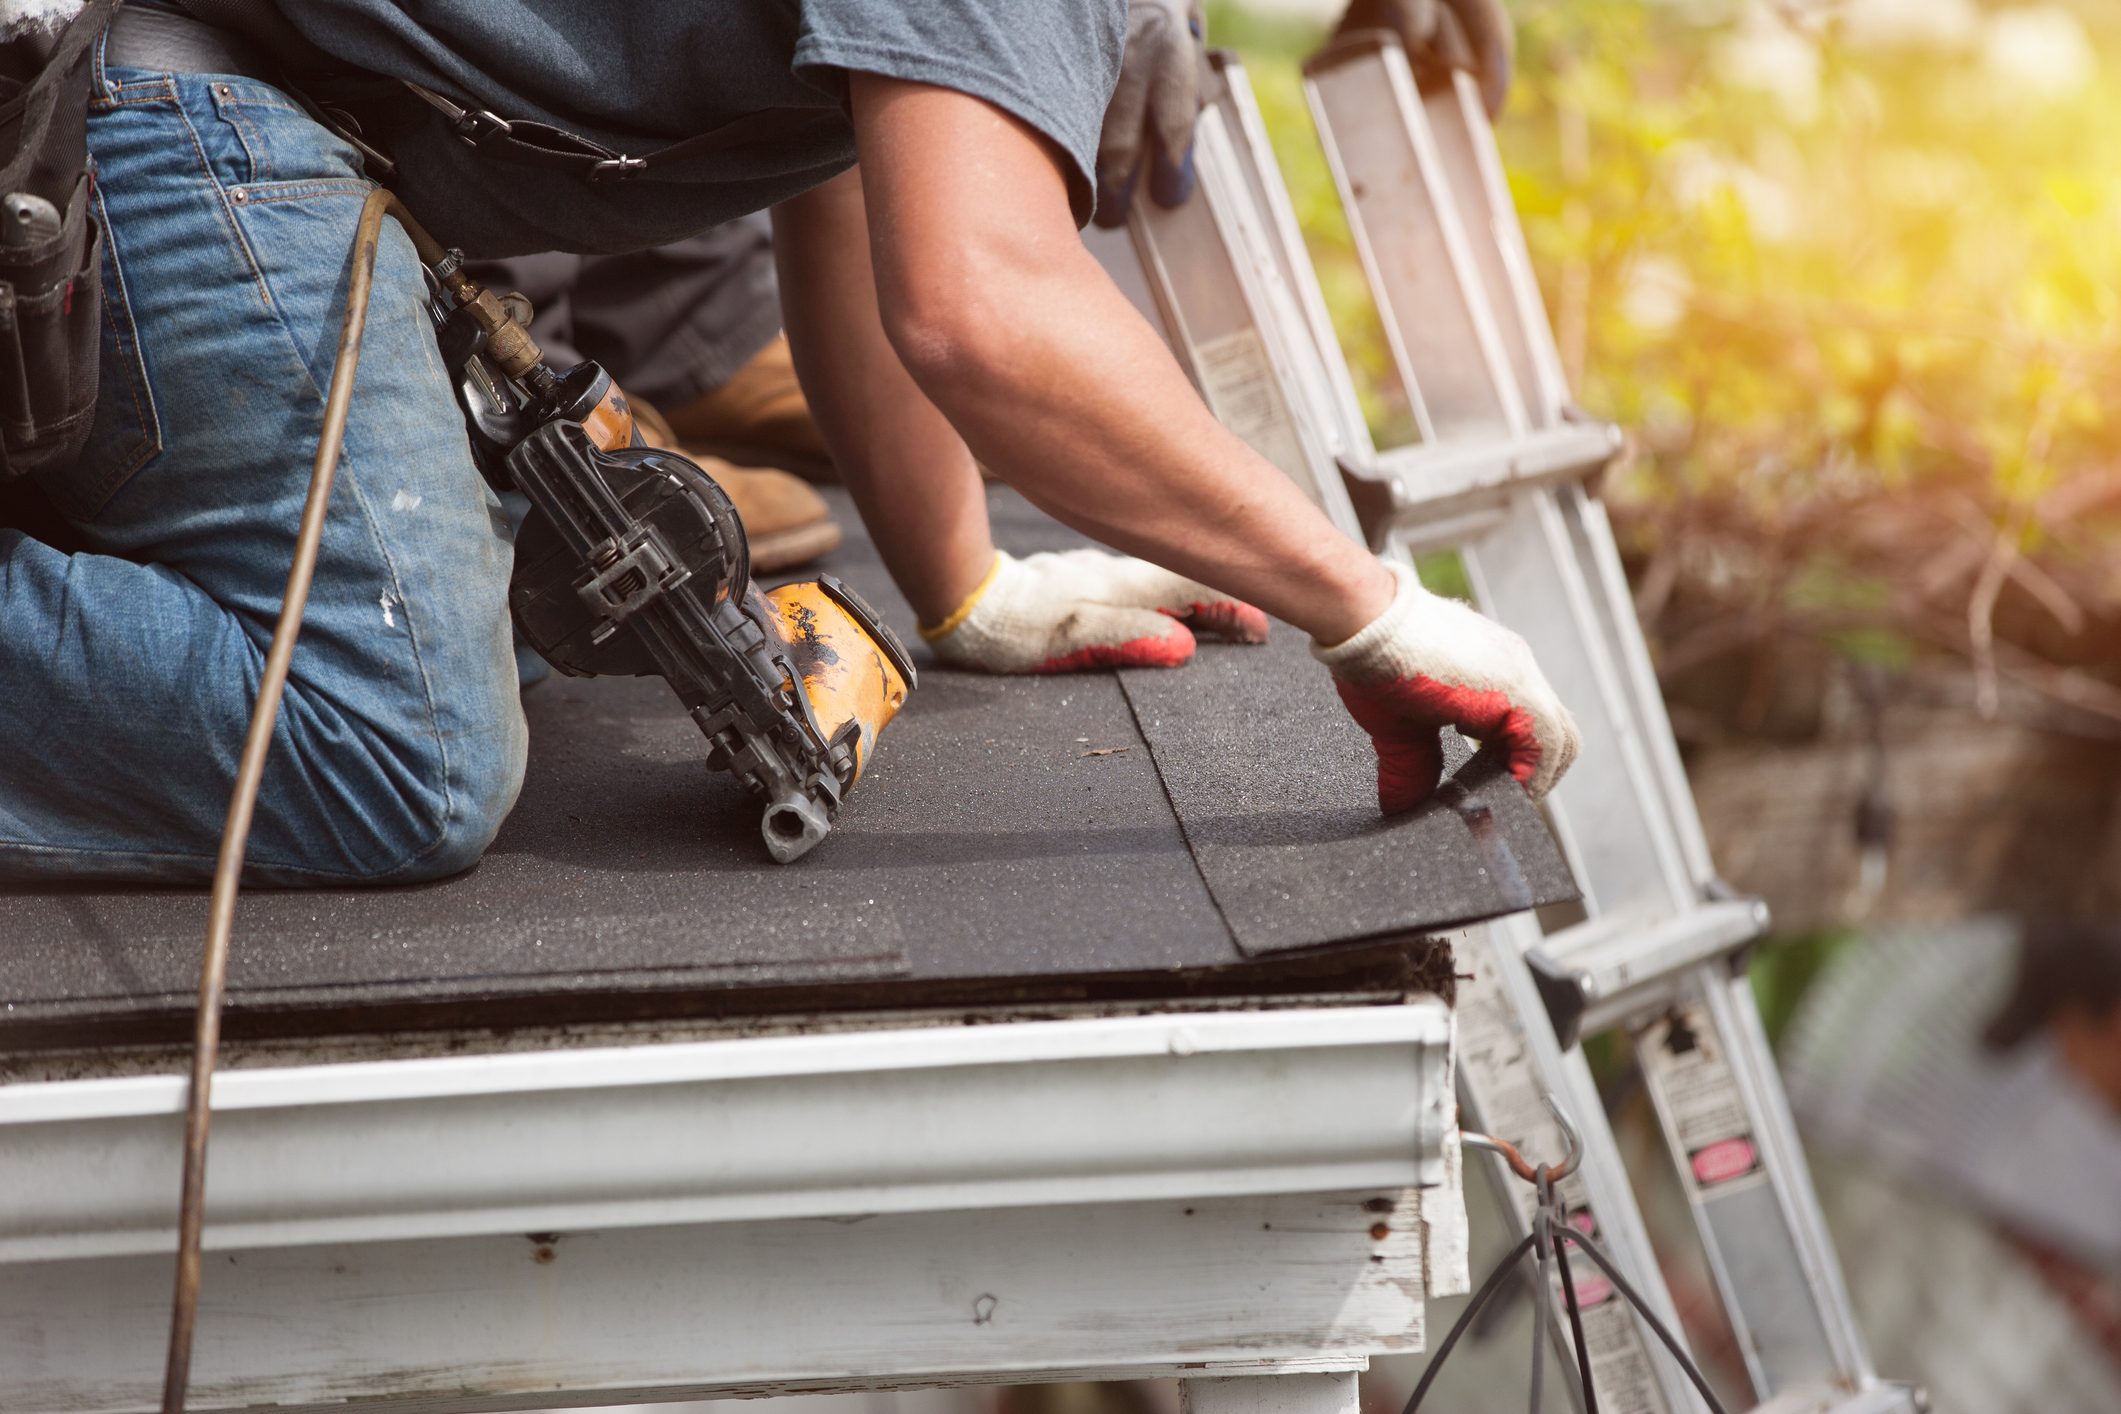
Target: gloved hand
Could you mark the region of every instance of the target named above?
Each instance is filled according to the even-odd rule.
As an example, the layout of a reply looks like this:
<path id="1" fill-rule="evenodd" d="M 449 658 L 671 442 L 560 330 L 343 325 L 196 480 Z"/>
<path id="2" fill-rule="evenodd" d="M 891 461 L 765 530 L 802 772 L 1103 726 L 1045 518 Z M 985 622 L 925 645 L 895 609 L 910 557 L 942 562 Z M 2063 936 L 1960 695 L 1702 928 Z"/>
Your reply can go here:
<path id="1" fill-rule="evenodd" d="M 1399 589 L 1387 610 L 1351 638 L 1331 648 L 1313 644 L 1313 655 L 1329 666 L 1343 703 L 1372 739 L 1378 755 L 1378 797 L 1381 810 L 1391 814 L 1414 807 L 1436 790 L 1443 766 L 1439 729 L 1448 724 L 1505 757 L 1513 774 L 1536 799 L 1551 789 L 1579 752 L 1580 738 L 1574 721 L 1540 671 L 1523 639 L 1463 604 L 1429 593 L 1406 566 L 1392 565 Z"/>
<path id="2" fill-rule="evenodd" d="M 999 551 L 988 579 L 942 623 L 919 631 L 945 664 L 997 673 L 1049 673 L 1099 668 L 1175 666 L 1191 658 L 1197 644 L 1190 628 L 1214 632 L 1229 642 L 1264 643 L 1269 627 L 1263 611 L 1145 561 L 1092 550 L 1034 554 L 1021 561 Z"/>
<path id="3" fill-rule="evenodd" d="M 1150 168 L 1150 195 L 1165 208 L 1181 205 L 1191 196 L 1194 183 L 1192 137 L 1201 102 L 1201 75 L 1205 66 L 1204 21 L 1200 0 L 1130 0 L 1127 35 L 1122 71 L 1104 119 L 1097 158 L 1098 189 L 1094 221 L 1106 229 L 1122 226 L 1143 167 Z"/>
<path id="4" fill-rule="evenodd" d="M 1455 67 L 1475 75 L 1490 119 L 1499 116 L 1506 99 L 1514 64 L 1514 30 L 1500 0 L 1352 0 L 1335 30 L 1336 36 L 1355 30 L 1387 28 L 1398 32 L 1418 79 L 1428 82 Z"/>

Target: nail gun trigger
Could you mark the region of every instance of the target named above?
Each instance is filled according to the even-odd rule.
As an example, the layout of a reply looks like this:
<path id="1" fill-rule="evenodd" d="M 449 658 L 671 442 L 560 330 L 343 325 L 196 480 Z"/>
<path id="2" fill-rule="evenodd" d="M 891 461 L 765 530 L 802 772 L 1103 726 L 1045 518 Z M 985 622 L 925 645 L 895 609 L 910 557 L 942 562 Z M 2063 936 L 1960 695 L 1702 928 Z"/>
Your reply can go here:
<path id="1" fill-rule="evenodd" d="M 813 792 L 824 806 L 828 816 L 836 814 L 843 797 L 843 787 L 838 778 L 830 772 L 820 772 L 812 775 L 806 783 L 806 787 Z"/>
<path id="2" fill-rule="evenodd" d="M 860 755 L 859 749 L 862 741 L 862 723 L 856 719 L 849 719 L 836 731 L 828 744 L 827 759 L 842 789 L 851 784 L 857 771 Z"/>

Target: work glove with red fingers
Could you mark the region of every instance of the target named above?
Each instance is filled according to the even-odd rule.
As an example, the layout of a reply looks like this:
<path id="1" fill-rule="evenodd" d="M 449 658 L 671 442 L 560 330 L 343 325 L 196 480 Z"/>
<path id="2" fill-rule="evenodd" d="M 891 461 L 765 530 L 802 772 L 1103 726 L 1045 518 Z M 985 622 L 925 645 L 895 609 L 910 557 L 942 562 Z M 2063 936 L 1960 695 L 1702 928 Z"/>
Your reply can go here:
<path id="1" fill-rule="evenodd" d="M 1372 739 L 1378 755 L 1378 800 L 1386 814 L 1413 808 L 1436 790 L 1444 765 L 1439 729 L 1449 725 L 1501 756 L 1535 799 L 1549 791 L 1579 753 L 1580 737 L 1574 721 L 1543 676 L 1523 638 L 1462 604 L 1427 592 L 1407 566 L 1392 565 L 1399 586 L 1392 604 L 1374 621 L 1340 645 L 1312 647 L 1313 655 L 1329 667 L 1344 705 Z"/>
<path id="2" fill-rule="evenodd" d="M 1037 553 L 1021 560 L 999 551 L 987 580 L 941 624 L 919 630 L 941 661 L 954 666 L 1005 674 L 1064 672 L 1100 668 L 1177 666 L 1194 655 L 1196 629 L 1215 633 L 1228 642 L 1259 643 L 1267 639 L 1268 621 L 1261 610 L 1145 561 L 1091 550 Z"/>

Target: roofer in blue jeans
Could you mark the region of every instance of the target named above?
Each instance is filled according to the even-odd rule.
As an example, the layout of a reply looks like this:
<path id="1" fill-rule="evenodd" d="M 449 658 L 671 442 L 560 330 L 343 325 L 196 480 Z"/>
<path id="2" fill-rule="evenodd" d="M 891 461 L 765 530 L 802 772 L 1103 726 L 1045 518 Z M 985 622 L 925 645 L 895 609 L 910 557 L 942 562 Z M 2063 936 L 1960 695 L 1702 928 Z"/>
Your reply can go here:
<path id="1" fill-rule="evenodd" d="M 1083 249 L 1105 117 L 1131 24 L 1124 0 L 633 0 L 427 0 L 171 0 L 122 10 L 97 52 L 88 129 L 105 250 L 101 392 L 87 450 L 39 486 L 86 547 L 70 554 L 18 530 L 0 529 L 0 880 L 204 879 L 211 871 L 239 749 L 285 578 L 345 300 L 352 230 L 369 182 L 360 152 L 308 115 L 289 86 L 344 107 L 397 166 L 394 186 L 436 237 L 475 256 L 644 249 L 771 207 L 789 338 L 815 415 L 871 534 L 944 663 L 999 672 L 1183 661 L 1195 626 L 1255 637 L 1269 612 L 1308 633 L 1379 752 L 1380 803 L 1402 809 L 1434 789 L 1443 722 L 1496 744 L 1535 792 L 1551 785 L 1575 751 L 1574 727 L 1515 636 L 1423 590 L 1338 534 L 1289 481 L 1214 422 L 1164 347 Z M 387 221 L 337 487 L 249 844 L 246 884 L 407 883 L 473 864 L 514 803 L 527 747 L 504 601 L 512 552 L 506 517 L 476 470 L 424 309 L 424 281 L 409 240 Z M 1144 68 L 1104 144 L 1112 198 L 1146 165 L 1160 199 L 1183 198 L 1185 139 L 1166 99 L 1198 44 L 1171 0 L 1141 0 L 1131 21 Z M 546 123 L 636 155 L 726 127 L 719 150 L 619 184 L 493 161 L 396 80 L 411 80 L 466 108 Z M 1058 519 L 1143 559 L 999 556 L 990 540 L 975 455 Z M 1449 13 L 1491 20 L 1438 28 L 1434 6 L 1369 6 L 1421 43 L 1464 29 L 1493 46 L 1494 0 L 1453 0 Z"/>

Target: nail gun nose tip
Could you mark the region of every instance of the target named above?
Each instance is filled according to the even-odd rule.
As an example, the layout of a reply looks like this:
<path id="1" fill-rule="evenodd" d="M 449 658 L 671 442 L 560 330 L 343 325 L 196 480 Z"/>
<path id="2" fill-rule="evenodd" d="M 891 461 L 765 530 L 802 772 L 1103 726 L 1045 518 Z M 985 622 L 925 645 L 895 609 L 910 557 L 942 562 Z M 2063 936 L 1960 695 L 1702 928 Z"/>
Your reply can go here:
<path id="1" fill-rule="evenodd" d="M 829 821 L 814 802 L 799 796 L 787 796 L 768 805 L 761 822 L 761 833 L 771 855 L 777 863 L 789 863 L 806 853 L 825 837 L 830 827 Z"/>

